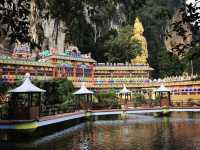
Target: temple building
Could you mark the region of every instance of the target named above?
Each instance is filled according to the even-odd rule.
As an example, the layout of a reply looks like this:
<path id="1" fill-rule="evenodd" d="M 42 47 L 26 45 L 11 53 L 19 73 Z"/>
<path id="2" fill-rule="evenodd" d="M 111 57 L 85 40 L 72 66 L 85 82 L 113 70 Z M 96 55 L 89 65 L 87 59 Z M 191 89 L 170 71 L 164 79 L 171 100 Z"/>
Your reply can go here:
<path id="1" fill-rule="evenodd" d="M 94 65 L 96 61 L 91 58 L 90 54 L 81 54 L 77 47 L 69 47 L 69 49 L 64 51 L 65 52 L 60 52 L 56 49 L 47 50 L 40 52 L 40 59 L 36 61 L 32 59 L 31 53 L 29 48 L 22 46 L 17 45 L 12 55 L 8 56 L 9 55 L 5 55 L 0 56 L 0 82 L 12 83 L 17 80 L 21 80 L 28 71 L 32 77 L 32 78 L 40 80 L 59 79 L 65 79 L 72 80 L 73 83 L 78 86 L 82 81 L 87 82 L 90 84 L 92 83 L 94 76 Z"/>
<path id="2" fill-rule="evenodd" d="M 96 83 L 94 83 L 96 88 L 99 89 L 107 89 L 114 88 L 118 89 L 122 87 L 123 83 L 127 85 L 127 87 L 132 87 L 131 90 L 133 87 L 133 85 L 138 85 L 146 83 L 149 83 L 150 73 L 153 69 L 147 64 L 133 64 L 127 63 L 125 64 L 121 63 L 113 64 L 98 63 L 95 67 L 95 79 Z"/>
<path id="3" fill-rule="evenodd" d="M 75 86 L 79 86 L 81 82 L 85 82 L 91 86 L 93 86 L 91 84 L 93 83 L 94 77 L 94 66 L 96 62 L 94 59 L 92 59 L 90 54 L 81 54 L 77 47 L 73 46 L 69 46 L 68 49 L 63 52 L 60 52 L 56 49 L 47 50 L 42 52 L 40 61 L 50 63 L 52 67 L 52 71 L 53 77 L 55 77 L 57 79 L 67 79 L 72 81 Z"/>

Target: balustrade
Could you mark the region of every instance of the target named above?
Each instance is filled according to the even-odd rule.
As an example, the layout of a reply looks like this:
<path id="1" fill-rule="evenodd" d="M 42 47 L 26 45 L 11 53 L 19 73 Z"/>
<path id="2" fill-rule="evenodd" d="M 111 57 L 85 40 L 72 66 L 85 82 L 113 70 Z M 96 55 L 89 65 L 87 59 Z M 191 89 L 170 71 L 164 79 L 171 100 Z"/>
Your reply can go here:
<path id="1" fill-rule="evenodd" d="M 40 110 L 40 114 L 41 118 L 43 116 L 49 116 L 53 115 L 66 113 L 78 111 L 80 109 L 79 106 L 79 105 L 72 104 L 68 104 L 67 107 L 63 108 L 62 109 L 62 104 L 48 105 L 46 105 L 42 104 Z"/>

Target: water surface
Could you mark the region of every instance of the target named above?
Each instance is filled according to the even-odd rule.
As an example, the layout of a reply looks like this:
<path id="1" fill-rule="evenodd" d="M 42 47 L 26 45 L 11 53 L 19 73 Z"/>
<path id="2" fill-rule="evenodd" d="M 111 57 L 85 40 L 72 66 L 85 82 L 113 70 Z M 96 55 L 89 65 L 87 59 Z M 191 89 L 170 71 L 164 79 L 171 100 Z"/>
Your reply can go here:
<path id="1" fill-rule="evenodd" d="M 97 150 L 196 150 L 200 149 L 200 113 L 173 113 L 171 117 L 156 118 L 152 116 L 140 115 L 130 115 L 125 119 L 108 119 L 102 119 L 91 122 L 82 123 L 80 124 L 64 130 L 35 139 L 30 140 L 26 139 L 22 139 L 21 142 L 15 142 L 11 141 L 5 142 L 1 142 L 0 147 L 1 147 L 7 150 L 14 149 L 19 150 L 23 149 L 34 150 Z"/>

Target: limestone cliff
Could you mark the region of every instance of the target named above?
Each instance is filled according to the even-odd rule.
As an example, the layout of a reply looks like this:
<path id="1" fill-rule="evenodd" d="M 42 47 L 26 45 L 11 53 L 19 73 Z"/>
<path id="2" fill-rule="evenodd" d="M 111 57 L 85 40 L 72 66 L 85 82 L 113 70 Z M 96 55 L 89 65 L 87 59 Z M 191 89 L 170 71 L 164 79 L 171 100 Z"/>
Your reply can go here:
<path id="1" fill-rule="evenodd" d="M 181 57 L 187 52 L 187 48 L 189 44 L 190 45 L 192 41 L 192 36 L 191 25 L 188 23 L 183 21 L 183 16 L 181 11 L 179 10 L 177 10 L 177 11 L 170 22 L 167 28 L 166 33 L 165 45 L 168 50 L 173 53 Z M 178 29 L 183 29 L 181 30 L 174 30 L 176 29 L 176 25 L 177 26 L 181 27 Z"/>
<path id="2" fill-rule="evenodd" d="M 30 33 L 33 41 L 38 44 L 41 49 L 58 48 L 58 50 L 62 51 L 70 45 L 72 44 L 76 45 L 70 36 L 71 34 L 71 26 L 70 26 L 68 21 L 57 18 L 52 17 L 48 9 L 49 9 L 49 4 L 46 0 L 44 4 L 43 2 L 42 10 L 38 8 L 38 1 L 36 0 L 31 0 L 30 26 Z M 114 9 L 115 9 L 110 16 L 106 16 L 106 13 L 104 16 L 104 11 L 103 7 L 99 9 L 99 6 L 92 5 L 92 3 L 85 3 L 87 2 L 83 3 L 83 11 L 82 13 L 84 17 L 84 22 L 90 25 L 94 33 L 92 38 L 94 39 L 94 42 L 108 31 L 113 28 L 115 29 L 122 25 L 126 20 L 126 16 L 125 15 L 122 11 L 123 6 L 122 5 L 118 3 Z M 101 18 L 97 16 L 101 16 L 103 18 Z"/>

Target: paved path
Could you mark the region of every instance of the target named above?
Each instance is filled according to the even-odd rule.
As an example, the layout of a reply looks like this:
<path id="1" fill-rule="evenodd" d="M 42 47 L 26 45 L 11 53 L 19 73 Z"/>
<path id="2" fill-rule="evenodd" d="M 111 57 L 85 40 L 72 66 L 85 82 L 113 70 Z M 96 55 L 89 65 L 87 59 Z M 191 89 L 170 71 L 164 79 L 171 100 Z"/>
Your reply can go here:
<path id="1" fill-rule="evenodd" d="M 77 112 L 71 113 L 62 114 L 58 115 L 43 117 L 40 119 L 38 123 L 39 127 L 47 125 L 61 122 L 76 119 L 78 119 L 89 116 L 94 116 L 111 115 L 129 114 L 141 114 L 150 113 L 163 112 L 164 108 L 160 108 L 160 107 L 158 108 L 149 108 L 127 109 L 116 109 L 98 110 L 90 110 L 85 113 L 84 111 Z M 165 110 L 168 110 L 170 112 L 200 112 L 200 107 L 196 108 L 180 108 L 176 107 L 178 108 L 170 108 Z"/>
<path id="2" fill-rule="evenodd" d="M 74 120 L 75 119 L 79 119 L 92 116 L 112 115 L 129 114 L 140 114 L 151 113 L 162 112 L 165 110 L 169 111 L 170 112 L 200 112 L 200 107 L 190 108 L 191 107 L 185 108 L 180 108 L 176 107 L 168 108 L 169 109 L 163 108 L 158 107 L 156 108 L 137 108 L 129 109 L 117 109 L 97 110 L 90 110 L 86 112 L 84 111 L 80 111 L 71 113 L 67 113 L 49 116 L 43 117 L 37 120 L 33 120 L 33 122 L 31 123 L 24 120 L 24 123 L 23 120 L 0 120 L 0 129 L 30 129 L 59 123 L 66 121 Z"/>

